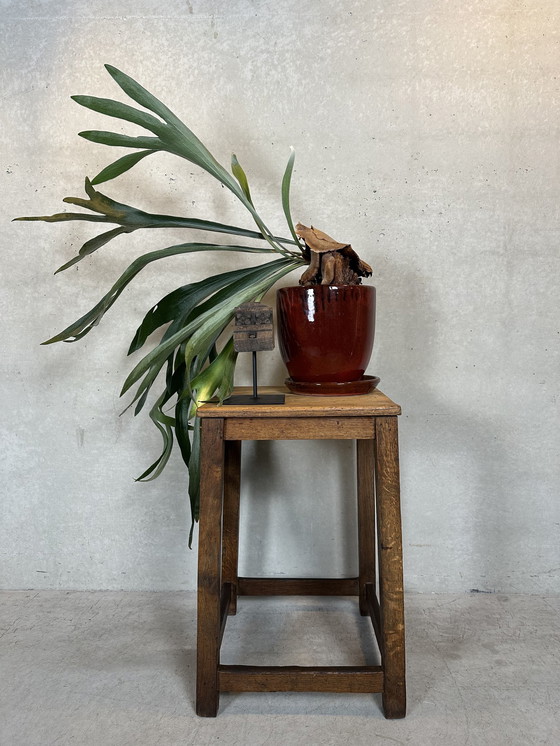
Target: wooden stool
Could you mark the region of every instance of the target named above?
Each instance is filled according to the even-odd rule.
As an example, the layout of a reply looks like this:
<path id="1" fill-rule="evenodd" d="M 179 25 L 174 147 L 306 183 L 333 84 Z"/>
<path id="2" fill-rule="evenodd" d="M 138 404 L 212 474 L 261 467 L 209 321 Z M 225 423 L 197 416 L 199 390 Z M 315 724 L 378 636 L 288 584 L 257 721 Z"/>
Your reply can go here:
<path id="1" fill-rule="evenodd" d="M 201 486 L 198 573 L 197 687 L 196 708 L 198 716 L 217 716 L 220 692 L 276 691 L 381 692 L 385 718 L 404 718 L 406 707 L 404 621 L 397 418 L 401 408 L 376 389 L 368 395 L 329 397 L 286 394 L 286 405 L 233 406 L 206 404 L 197 410 L 201 421 Z M 339 579 L 287 579 L 238 577 L 238 549 L 241 441 L 246 440 L 286 440 L 290 439 L 355 439 L 357 444 L 358 530 L 359 577 Z M 370 616 L 381 654 L 381 666 L 297 667 L 220 665 L 220 648 L 228 614 L 236 614 L 237 595 L 358 595 L 361 614 Z M 278 393 L 284 389 L 264 387 L 263 392 Z M 376 523 L 378 540 L 377 563 L 375 548 L 375 529 Z M 377 595 L 376 564 L 379 584 L 379 599 Z M 251 393 L 248 388 L 235 393 Z"/>

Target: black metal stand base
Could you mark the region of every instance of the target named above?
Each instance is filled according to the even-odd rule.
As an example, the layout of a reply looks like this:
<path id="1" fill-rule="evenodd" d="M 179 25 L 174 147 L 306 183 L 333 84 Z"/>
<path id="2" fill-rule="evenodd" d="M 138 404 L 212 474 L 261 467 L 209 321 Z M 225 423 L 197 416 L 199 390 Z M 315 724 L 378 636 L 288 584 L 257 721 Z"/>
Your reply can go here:
<path id="1" fill-rule="evenodd" d="M 282 394 L 265 394 L 263 395 L 258 395 L 255 397 L 251 395 L 235 395 L 223 401 L 223 405 L 281 405 L 285 404 L 285 396 Z"/>
<path id="2" fill-rule="evenodd" d="M 223 405 L 285 405 L 285 396 L 282 394 L 268 394 L 258 395 L 257 370 L 257 358 L 256 351 L 252 351 L 252 356 L 253 390 L 252 395 L 234 395 L 223 401 Z"/>

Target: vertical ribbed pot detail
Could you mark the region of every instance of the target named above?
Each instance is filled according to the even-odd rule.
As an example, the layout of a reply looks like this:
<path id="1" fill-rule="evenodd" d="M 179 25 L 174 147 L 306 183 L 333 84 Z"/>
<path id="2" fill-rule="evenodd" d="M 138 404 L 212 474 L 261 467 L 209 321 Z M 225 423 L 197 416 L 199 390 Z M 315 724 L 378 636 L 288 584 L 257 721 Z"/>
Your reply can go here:
<path id="1" fill-rule="evenodd" d="M 277 291 L 277 307 L 279 348 L 290 377 L 286 382 L 289 388 L 297 393 L 338 394 L 351 394 L 364 393 L 374 388 L 378 380 L 363 376 L 372 354 L 375 326 L 375 288 L 371 286 L 355 285 L 338 286 L 317 285 L 308 287 L 298 286 L 282 288 Z"/>

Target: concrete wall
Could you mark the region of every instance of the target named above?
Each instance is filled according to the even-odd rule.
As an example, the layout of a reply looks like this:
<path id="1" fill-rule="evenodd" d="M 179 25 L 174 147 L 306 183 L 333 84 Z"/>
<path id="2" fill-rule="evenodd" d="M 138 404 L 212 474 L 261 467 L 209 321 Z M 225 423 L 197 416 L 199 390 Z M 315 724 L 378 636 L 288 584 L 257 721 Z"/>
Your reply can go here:
<path id="1" fill-rule="evenodd" d="M 73 104 L 70 94 L 119 95 L 102 64 L 108 61 L 132 75 L 171 106 L 227 165 L 233 149 L 248 171 L 258 203 L 274 230 L 284 230 L 278 188 L 291 144 L 297 152 L 292 201 L 295 217 L 348 241 L 373 265 L 378 295 L 378 334 L 369 373 L 381 376 L 383 391 L 402 404 L 401 445 L 407 588 L 416 591 L 558 591 L 560 567 L 558 392 L 559 313 L 558 309 L 560 10 L 557 0 L 358 0 L 354 2 L 217 0 L 1 0 L 2 141 L 1 404 L 1 586 L 9 588 L 193 589 L 197 555 L 185 547 L 189 524 L 185 473 L 177 456 L 159 481 L 136 485 L 133 480 L 157 455 L 160 437 L 145 417 L 119 416 L 124 406 L 117 393 L 131 363 L 124 353 L 143 312 L 168 291 L 220 267 L 217 257 L 176 258 L 147 268 L 96 330 L 77 344 L 39 347 L 39 343 L 89 309 L 138 254 L 186 239 L 184 233 L 126 235 L 65 274 L 51 275 L 95 231 L 86 224 L 9 223 L 11 216 L 59 212 L 63 195 L 82 196 L 83 181 L 109 162 L 115 153 L 77 138 L 80 129 L 109 128 L 107 120 Z M 353 484 L 351 443 L 261 443 L 247 448 L 242 570 L 247 573 L 342 574 L 354 572 L 354 512 L 339 491 Z M 204 174 L 179 159 L 157 155 L 104 189 L 114 198 L 149 210 L 248 223 L 240 208 Z M 277 351 L 262 357 L 262 381 L 278 384 L 286 376 Z M 248 266 L 250 258 L 230 256 L 225 267 Z M 247 360 L 239 367 L 238 383 L 248 382 Z"/>

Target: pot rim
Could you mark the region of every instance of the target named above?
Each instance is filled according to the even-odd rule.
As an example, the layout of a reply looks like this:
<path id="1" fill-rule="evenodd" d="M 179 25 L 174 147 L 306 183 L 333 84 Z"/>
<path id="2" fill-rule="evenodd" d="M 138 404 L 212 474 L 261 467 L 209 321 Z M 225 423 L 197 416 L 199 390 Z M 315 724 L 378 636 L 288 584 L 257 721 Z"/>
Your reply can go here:
<path id="1" fill-rule="evenodd" d="M 357 285 L 348 284 L 344 285 L 324 285 L 290 285 L 277 288 L 276 292 L 291 291 L 319 291 L 323 292 L 333 290 L 346 291 L 344 290 L 358 291 L 362 290 L 369 291 L 374 291 L 377 289 L 372 285 L 365 285 L 361 284 Z"/>

